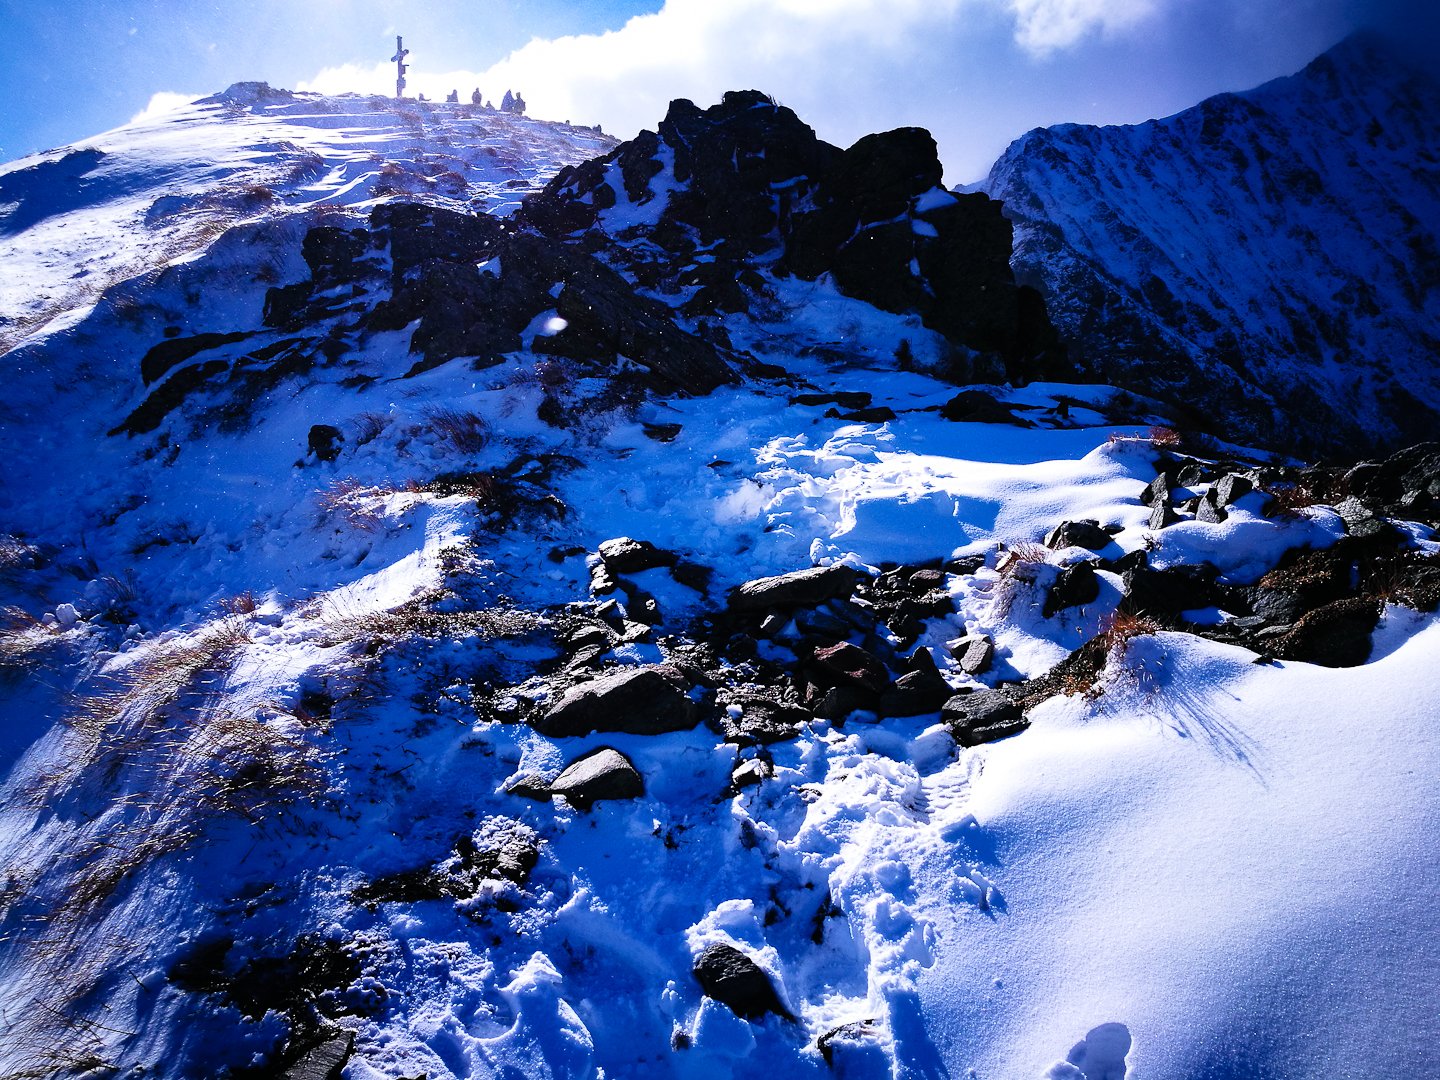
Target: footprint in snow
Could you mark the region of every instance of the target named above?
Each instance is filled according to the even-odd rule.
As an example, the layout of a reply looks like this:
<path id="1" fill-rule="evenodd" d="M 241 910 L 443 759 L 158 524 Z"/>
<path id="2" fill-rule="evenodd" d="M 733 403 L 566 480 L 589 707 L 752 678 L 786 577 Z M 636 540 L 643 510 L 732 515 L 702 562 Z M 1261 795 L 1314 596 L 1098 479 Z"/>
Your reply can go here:
<path id="1" fill-rule="evenodd" d="M 1099 1025 L 1088 1032 L 1086 1036 L 1072 1048 L 1064 1062 L 1057 1062 L 1043 1075 L 1042 1080 L 1124 1080 L 1127 1070 L 1125 1059 L 1132 1045 L 1131 1035 L 1125 1024 L 1113 1022 Z"/>

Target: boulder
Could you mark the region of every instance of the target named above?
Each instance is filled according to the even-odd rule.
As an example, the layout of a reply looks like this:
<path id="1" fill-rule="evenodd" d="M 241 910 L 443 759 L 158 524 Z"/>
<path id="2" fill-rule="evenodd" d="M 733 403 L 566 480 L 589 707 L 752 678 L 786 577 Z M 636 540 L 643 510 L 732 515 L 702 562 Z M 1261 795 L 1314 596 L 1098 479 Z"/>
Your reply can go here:
<path id="1" fill-rule="evenodd" d="M 1080 547 L 1093 551 L 1099 551 L 1107 547 L 1113 542 L 1110 534 L 1100 526 L 1098 521 L 1091 519 L 1083 519 L 1078 521 L 1064 521 L 1049 533 L 1045 539 L 1045 546 L 1054 549 L 1061 549 L 1069 547 Z"/>
<path id="2" fill-rule="evenodd" d="M 885 666 L 869 652 L 849 642 L 840 642 L 833 645 L 816 649 L 813 655 L 814 665 L 829 678 L 824 681 L 841 681 L 874 693 L 880 693 L 889 686 L 890 680 Z"/>
<path id="3" fill-rule="evenodd" d="M 771 608 L 812 607 L 833 599 L 846 599 L 851 595 L 859 579 L 859 573 L 850 567 L 839 564 L 827 567 L 817 567 L 781 575 L 751 580 L 742 584 L 732 591 L 729 598 L 729 606 L 732 611 L 764 611 Z"/>
<path id="4" fill-rule="evenodd" d="M 981 690 L 953 695 L 942 707 L 942 716 L 960 746 L 971 747 L 1019 733 L 1029 726 L 1020 705 L 1002 692 L 993 690 Z"/>
<path id="5" fill-rule="evenodd" d="M 992 665 L 994 654 L 994 643 L 987 635 L 969 635 L 950 643 L 949 649 L 961 670 L 968 675 L 975 676 L 985 673 Z"/>
<path id="6" fill-rule="evenodd" d="M 706 947 L 694 962 L 692 973 L 707 996 L 729 1007 L 736 1015 L 748 1020 L 756 1020 L 770 1013 L 792 1021 L 794 1017 L 781 1001 L 767 973 L 749 957 L 734 947 L 723 943 L 715 943 Z"/>
<path id="7" fill-rule="evenodd" d="M 1273 654 L 1285 660 L 1301 661 L 1334 668 L 1359 666 L 1367 662 L 1372 652 L 1372 634 L 1379 620 L 1381 608 L 1379 602 L 1366 598 L 1348 598 L 1335 601 L 1305 614 L 1288 631 L 1269 640 L 1268 644 Z"/>
<path id="8" fill-rule="evenodd" d="M 630 574 L 652 569 L 673 566 L 677 560 L 675 555 L 659 548 L 648 541 L 634 539 L 627 537 L 620 537 L 603 541 L 598 548 L 598 553 L 608 570 L 614 574 Z"/>
<path id="9" fill-rule="evenodd" d="M 689 681 L 674 666 L 662 664 L 621 669 L 572 687 L 532 725 L 542 734 L 552 737 L 580 736 L 597 731 L 647 735 L 693 728 L 699 719 L 699 707 L 688 697 Z"/>
<path id="10" fill-rule="evenodd" d="M 597 800 L 627 800 L 644 795 L 644 785 L 642 777 L 628 758 L 613 748 L 601 747 L 571 762 L 549 786 L 550 793 L 563 796 L 579 809 L 586 810 Z"/>
<path id="11" fill-rule="evenodd" d="M 1100 585 L 1094 563 L 1088 560 L 1063 567 L 1048 592 L 1043 608 L 1043 615 L 1048 618 L 1061 610 L 1094 602 L 1099 597 Z"/>
<path id="12" fill-rule="evenodd" d="M 340 445 L 344 440 L 343 433 L 335 425 L 317 424 L 311 427 L 308 436 L 308 451 L 314 454 L 318 460 L 325 462 L 333 462 L 339 457 Z"/>
<path id="13" fill-rule="evenodd" d="M 938 672 L 923 670 L 912 670 L 896 679 L 893 687 L 883 693 L 879 703 L 879 710 L 884 716 L 899 717 L 917 716 L 939 711 L 955 691 Z"/>

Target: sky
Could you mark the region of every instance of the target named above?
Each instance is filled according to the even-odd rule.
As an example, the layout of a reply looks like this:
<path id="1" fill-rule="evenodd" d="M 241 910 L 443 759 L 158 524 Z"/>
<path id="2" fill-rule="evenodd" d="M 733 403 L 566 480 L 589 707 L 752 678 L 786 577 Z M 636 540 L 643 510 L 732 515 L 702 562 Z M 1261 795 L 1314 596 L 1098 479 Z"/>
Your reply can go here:
<path id="1" fill-rule="evenodd" d="M 166 0 L 0 0 L 0 31 L 11 59 L 0 71 L 0 162 L 94 136 L 144 113 L 252 79 L 296 91 L 394 93 L 394 35 L 403 34 L 410 52 L 409 92 L 438 98 L 457 88 L 465 101 L 476 86 L 497 103 L 507 88 L 522 92 L 534 117 L 594 124 L 624 138 L 658 122 L 673 97 L 711 104 L 727 89 L 761 89 L 788 105 L 830 142 L 845 146 L 868 132 L 915 124 L 935 133 L 950 185 L 979 180 L 1009 142 L 1031 128 L 1064 122 L 1131 123 L 1171 114 L 1224 90 L 1242 90 L 1296 70 L 1353 30 L 1370 23 L 1397 32 L 1400 41 L 1438 43 L 1435 0 L 655 0 Z"/>

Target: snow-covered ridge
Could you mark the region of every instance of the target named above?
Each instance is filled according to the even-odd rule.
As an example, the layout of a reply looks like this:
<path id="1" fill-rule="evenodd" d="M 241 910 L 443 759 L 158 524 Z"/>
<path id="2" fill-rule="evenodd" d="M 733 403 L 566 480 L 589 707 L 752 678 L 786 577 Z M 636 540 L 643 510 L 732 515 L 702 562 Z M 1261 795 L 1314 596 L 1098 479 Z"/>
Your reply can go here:
<path id="1" fill-rule="evenodd" d="M 1193 408 L 1196 421 L 1247 439 L 1315 451 L 1397 447 L 1440 431 L 1440 277 L 1440 86 L 1389 55 L 1377 40 L 1350 38 L 1301 72 L 1246 93 L 1221 95 L 1168 119 L 1127 127 L 1062 126 L 1031 132 L 1015 142 L 993 169 L 983 189 L 1003 201 L 1016 229 L 1017 277 L 1040 288 L 1073 353 L 1102 377 Z"/>
<path id="2" fill-rule="evenodd" d="M 445 194 L 234 221 L 194 255 L 124 281 L 10 349 L 0 411 L 0 1075 L 488 1080 L 745 1078 L 1231 1080 L 1236 1071 L 1310 1080 L 1427 1068 L 1440 1039 L 1417 988 L 1440 979 L 1434 893 L 1440 579 L 1440 446 L 1350 468 L 1300 469 L 1158 427 L 1147 403 L 1111 386 L 956 386 L 933 374 L 1000 370 L 963 351 L 907 299 L 935 267 L 1014 294 L 1002 245 L 966 238 L 925 139 L 897 185 L 889 152 L 811 189 L 787 221 L 827 207 L 838 239 L 810 249 L 855 275 L 786 273 L 778 181 L 798 175 L 762 132 L 741 156 L 706 129 L 727 114 L 787 120 L 763 95 L 742 94 L 690 127 L 692 163 L 652 142 L 566 174 L 512 216 L 474 215 Z M 694 160 L 745 215 L 694 204 Z M 289 107 L 253 87 L 229 95 L 241 109 Z M 992 204 L 975 195 L 976 220 L 1007 229 Z"/>
<path id="3" fill-rule="evenodd" d="M 596 131 L 463 105 L 347 95 L 333 97 L 271 89 L 263 84 L 241 84 L 145 122 L 116 129 L 73 147 L 62 148 L 0 166 L 0 256 L 7 270 L 0 284 L 0 349 L 8 348 L 58 314 L 82 310 L 110 285 L 191 255 L 231 225 L 320 208 L 362 207 L 378 199 L 397 196 L 504 214 L 564 166 L 581 162 L 609 150 L 615 141 Z"/>

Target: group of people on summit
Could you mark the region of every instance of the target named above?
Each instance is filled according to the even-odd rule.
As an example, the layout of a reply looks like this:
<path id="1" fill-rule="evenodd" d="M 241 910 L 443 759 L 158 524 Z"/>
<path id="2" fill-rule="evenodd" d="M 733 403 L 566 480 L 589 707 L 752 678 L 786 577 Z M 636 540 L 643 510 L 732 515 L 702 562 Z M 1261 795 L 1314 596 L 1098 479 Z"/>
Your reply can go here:
<path id="1" fill-rule="evenodd" d="M 526 112 L 526 104 L 522 95 L 517 92 L 513 93 L 507 89 L 502 100 L 500 111 L 521 115 Z M 494 109 L 493 103 L 483 101 L 481 92 L 477 86 L 471 93 L 471 105 Z M 453 90 L 447 95 L 446 102 L 451 103 L 459 103 L 459 95 L 458 90 Z"/>

